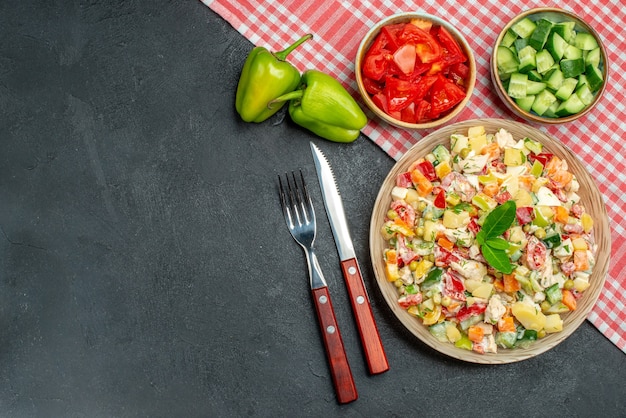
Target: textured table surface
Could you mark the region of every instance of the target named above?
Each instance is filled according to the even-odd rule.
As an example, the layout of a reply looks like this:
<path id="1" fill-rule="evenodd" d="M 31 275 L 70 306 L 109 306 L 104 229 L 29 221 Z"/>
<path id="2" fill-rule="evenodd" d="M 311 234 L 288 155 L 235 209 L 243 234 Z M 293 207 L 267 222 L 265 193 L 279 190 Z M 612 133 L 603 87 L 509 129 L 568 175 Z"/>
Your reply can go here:
<path id="1" fill-rule="evenodd" d="M 378 292 L 367 256 L 369 219 L 378 188 L 395 161 L 365 136 L 348 145 L 329 143 L 278 117 L 260 125 L 241 123 L 234 109 L 234 94 L 241 66 L 252 44 L 200 1 L 128 1 L 76 2 L 17 0 L 0 3 L 0 417 L 253 416 L 457 416 L 618 417 L 626 410 L 626 364 L 624 354 L 587 321 L 561 345 L 535 358 L 510 365 L 484 366 L 464 363 L 442 356 L 420 342 L 399 324 Z M 366 284 L 392 369 L 380 376 L 368 376 L 347 298 L 329 225 L 321 215 L 318 231 L 318 256 L 334 296 L 335 308 L 360 398 L 347 406 L 337 405 L 310 297 L 303 255 L 287 232 L 277 198 L 276 176 L 300 167 L 313 185 L 315 173 L 308 144 L 312 139 L 327 154 L 336 172 Z M 323 213 L 320 191 L 312 188 L 317 211 Z"/>

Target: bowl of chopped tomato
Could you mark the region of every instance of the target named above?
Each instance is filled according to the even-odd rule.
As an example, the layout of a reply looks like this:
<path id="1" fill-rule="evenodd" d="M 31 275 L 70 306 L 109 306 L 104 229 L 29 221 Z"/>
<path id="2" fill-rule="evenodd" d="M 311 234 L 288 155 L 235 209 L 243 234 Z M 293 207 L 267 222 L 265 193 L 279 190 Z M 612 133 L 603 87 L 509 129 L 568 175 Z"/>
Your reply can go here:
<path id="1" fill-rule="evenodd" d="M 441 18 L 429 14 L 408 12 L 390 16 L 377 23 L 367 32 L 358 49 L 355 62 L 355 73 L 359 91 L 365 104 L 376 116 L 392 125 L 407 129 L 424 129 L 438 127 L 453 120 L 462 111 L 469 101 L 475 85 L 476 71 L 474 58 L 471 48 L 459 30 Z"/>

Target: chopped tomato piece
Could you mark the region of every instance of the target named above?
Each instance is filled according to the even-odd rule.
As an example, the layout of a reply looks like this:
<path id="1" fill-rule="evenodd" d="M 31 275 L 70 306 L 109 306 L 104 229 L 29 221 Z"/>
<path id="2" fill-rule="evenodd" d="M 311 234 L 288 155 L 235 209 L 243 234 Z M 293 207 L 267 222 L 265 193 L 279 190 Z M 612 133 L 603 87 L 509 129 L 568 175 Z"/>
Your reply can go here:
<path id="1" fill-rule="evenodd" d="M 447 79 L 440 73 L 437 80 L 432 87 L 431 95 L 432 99 L 431 103 L 433 111 L 439 113 L 445 112 L 451 109 L 465 98 L 466 94 L 458 85 Z"/>
<path id="2" fill-rule="evenodd" d="M 382 92 L 384 87 L 384 84 L 377 80 L 367 77 L 363 77 L 363 84 L 365 88 L 365 89 L 368 93 L 373 95 Z"/>
<path id="3" fill-rule="evenodd" d="M 415 47 L 410 44 L 405 44 L 400 47 L 394 52 L 393 57 L 393 61 L 398 67 L 402 73 L 407 74 L 413 73 L 416 61 L 416 51 Z"/>
<path id="4" fill-rule="evenodd" d="M 422 160 L 417 163 L 414 168 L 416 168 L 420 170 L 429 181 L 436 181 L 438 178 L 435 169 L 434 165 L 430 161 L 426 160 Z"/>
<path id="5" fill-rule="evenodd" d="M 398 111 L 408 106 L 416 97 L 417 91 L 417 86 L 409 81 L 387 76 L 384 91 L 389 111 Z"/>
<path id="6" fill-rule="evenodd" d="M 382 80 L 387 73 L 389 65 L 389 52 L 380 52 L 382 53 L 371 54 L 367 54 L 364 60 L 363 67 L 363 75 L 373 80 Z"/>
<path id="7" fill-rule="evenodd" d="M 416 118 L 418 123 L 424 122 L 428 120 L 429 120 L 430 110 L 431 110 L 431 106 L 429 102 L 425 100 L 420 100 L 417 105 L 416 112 Z"/>
<path id="8" fill-rule="evenodd" d="M 407 188 L 412 186 L 413 185 L 410 172 L 404 172 L 399 174 L 398 174 L 396 178 L 396 186 L 401 187 Z"/>
<path id="9" fill-rule="evenodd" d="M 472 316 L 476 316 L 481 314 L 485 312 L 487 305 L 483 303 L 475 303 L 468 307 L 466 306 L 462 307 L 457 314 L 456 317 L 459 321 L 463 321 L 467 319 Z"/>
<path id="10" fill-rule="evenodd" d="M 440 44 L 437 41 L 430 33 L 412 24 L 407 24 L 398 35 L 399 42 L 408 43 L 415 45 L 417 56 L 422 63 L 431 63 L 440 59 L 442 53 Z"/>
<path id="11" fill-rule="evenodd" d="M 542 153 L 535 155 L 531 153 L 529 156 L 529 161 L 530 159 L 533 163 L 535 160 L 540 162 L 545 168 L 547 164 L 554 156 L 554 155 L 550 153 Z"/>
<path id="12" fill-rule="evenodd" d="M 416 113 L 415 114 L 416 107 L 414 102 L 411 102 L 410 104 L 401 111 L 401 120 L 408 123 L 415 123 L 417 122 Z"/>
<path id="13" fill-rule="evenodd" d="M 445 192 L 442 188 L 435 198 L 433 203 L 435 207 L 441 209 L 445 209 L 446 207 Z"/>
<path id="14" fill-rule="evenodd" d="M 467 61 L 467 58 L 458 43 L 445 27 L 439 26 L 436 34 L 437 38 L 442 46 L 442 60 L 447 66 L 458 63 Z"/>

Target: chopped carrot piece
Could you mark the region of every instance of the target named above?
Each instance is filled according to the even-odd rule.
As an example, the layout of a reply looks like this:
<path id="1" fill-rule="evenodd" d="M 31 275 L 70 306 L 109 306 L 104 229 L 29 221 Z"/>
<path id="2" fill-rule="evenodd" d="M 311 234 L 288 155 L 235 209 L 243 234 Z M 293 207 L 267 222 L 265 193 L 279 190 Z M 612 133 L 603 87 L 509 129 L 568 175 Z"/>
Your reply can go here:
<path id="1" fill-rule="evenodd" d="M 558 188 L 563 188 L 572 181 L 574 175 L 570 172 L 565 170 L 559 169 L 553 174 L 548 175 L 548 177 Z"/>
<path id="2" fill-rule="evenodd" d="M 488 196 L 493 197 L 497 195 L 500 189 L 500 185 L 496 182 L 492 183 L 489 183 L 483 186 L 483 193 L 487 195 Z"/>
<path id="3" fill-rule="evenodd" d="M 534 183 L 537 179 L 532 175 L 519 175 L 518 180 L 519 186 L 528 191 L 531 191 Z"/>
<path id="4" fill-rule="evenodd" d="M 547 175 L 547 177 L 551 177 L 550 176 L 555 174 L 556 172 L 562 168 L 562 162 L 560 158 L 556 156 L 553 156 L 547 163 L 544 169 L 544 171 Z"/>
<path id="5" fill-rule="evenodd" d="M 411 179 L 415 186 L 417 191 L 420 196 L 424 197 L 430 194 L 433 189 L 433 185 L 424 175 L 419 169 L 415 169 L 410 172 L 411 176 Z"/>
<path id="6" fill-rule="evenodd" d="M 521 285 L 517 279 L 516 279 L 514 274 L 503 274 L 503 288 L 504 292 L 509 293 L 517 292 L 521 289 Z"/>
<path id="7" fill-rule="evenodd" d="M 446 237 L 443 236 L 439 238 L 437 242 L 439 246 L 449 251 L 450 251 L 453 249 L 454 245 L 454 243 L 448 240 Z"/>
<path id="8" fill-rule="evenodd" d="M 503 280 L 501 279 L 495 279 L 493 285 L 494 283 L 494 289 L 495 287 L 496 291 L 502 292 L 504 291 L 504 287 Z"/>
<path id="9" fill-rule="evenodd" d="M 576 310 L 577 304 L 576 300 L 571 291 L 566 289 L 562 289 L 562 303 L 566 306 L 567 306 L 570 311 Z"/>
<path id="10" fill-rule="evenodd" d="M 397 264 L 397 259 L 398 261 L 396 250 L 390 249 L 388 249 L 385 253 L 386 262 L 389 263 Z"/>
<path id="11" fill-rule="evenodd" d="M 489 144 L 488 144 L 482 148 L 481 153 L 481 154 L 486 155 L 488 155 L 488 159 L 491 160 L 499 158 L 500 154 L 500 148 L 498 143 L 497 142 L 493 142 Z"/>
<path id="12" fill-rule="evenodd" d="M 404 221 L 399 217 L 393 220 L 394 230 L 395 231 L 400 233 L 405 236 L 410 237 L 414 236 L 414 231 L 412 227 L 408 223 Z"/>
<path id="13" fill-rule="evenodd" d="M 483 328 L 476 326 L 470 326 L 468 330 L 468 338 L 473 342 L 481 342 L 484 336 L 484 332 Z"/>
<path id="14" fill-rule="evenodd" d="M 516 326 L 515 328 L 514 318 L 510 316 L 506 316 L 501 318 L 498 322 L 497 327 L 498 327 L 498 331 L 503 332 L 516 332 Z"/>
<path id="15" fill-rule="evenodd" d="M 569 213 L 567 209 L 565 207 L 561 206 L 554 206 L 552 208 L 554 212 L 554 221 L 557 222 L 565 224 L 568 222 L 569 217 Z"/>
<path id="16" fill-rule="evenodd" d="M 575 250 L 573 259 L 576 271 L 584 271 L 588 270 L 590 266 L 588 258 L 587 251 L 583 250 Z"/>

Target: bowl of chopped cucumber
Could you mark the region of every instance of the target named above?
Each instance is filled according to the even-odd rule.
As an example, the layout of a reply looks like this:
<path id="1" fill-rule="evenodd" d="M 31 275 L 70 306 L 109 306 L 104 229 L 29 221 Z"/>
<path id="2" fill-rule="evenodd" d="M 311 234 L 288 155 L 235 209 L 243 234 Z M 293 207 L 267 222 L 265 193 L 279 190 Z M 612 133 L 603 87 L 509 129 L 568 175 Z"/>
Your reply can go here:
<path id="1" fill-rule="evenodd" d="M 559 124 L 573 121 L 590 112 L 602 97 L 609 76 L 607 54 L 598 33 L 580 17 L 571 12 L 556 8 L 535 8 L 522 13 L 509 22 L 501 31 L 493 47 L 490 69 L 492 81 L 499 97 L 510 111 L 527 121 L 548 124 Z"/>

